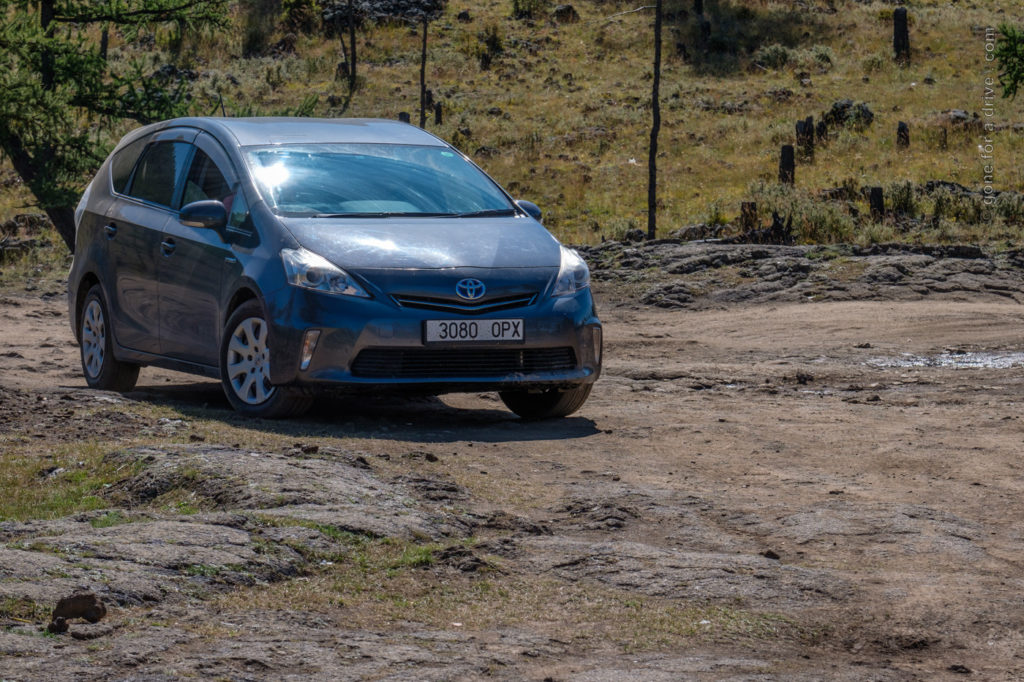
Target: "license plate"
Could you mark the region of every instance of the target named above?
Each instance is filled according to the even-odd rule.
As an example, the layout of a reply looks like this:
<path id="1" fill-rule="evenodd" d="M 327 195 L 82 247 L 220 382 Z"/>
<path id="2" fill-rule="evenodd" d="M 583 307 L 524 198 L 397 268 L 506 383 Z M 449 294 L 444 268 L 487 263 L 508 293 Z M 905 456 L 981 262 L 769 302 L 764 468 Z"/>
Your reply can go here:
<path id="1" fill-rule="evenodd" d="M 522 319 L 488 319 L 486 320 L 426 320 L 425 325 L 425 339 L 427 343 L 440 342 L 506 341 L 524 341 L 524 324 Z"/>

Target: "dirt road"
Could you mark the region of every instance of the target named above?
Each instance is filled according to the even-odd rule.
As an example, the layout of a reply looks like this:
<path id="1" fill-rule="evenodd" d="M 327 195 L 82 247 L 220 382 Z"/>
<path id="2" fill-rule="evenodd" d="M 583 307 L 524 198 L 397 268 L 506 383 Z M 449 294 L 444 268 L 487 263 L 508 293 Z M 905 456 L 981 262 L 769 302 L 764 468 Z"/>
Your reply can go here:
<path id="1" fill-rule="evenodd" d="M 112 472 L 92 509 L 56 518 L 0 522 L 0 595 L 7 617 L 0 632 L 0 677 L 7 679 L 212 679 L 849 680 L 1024 679 L 1024 519 L 1021 400 L 1024 395 L 1024 310 L 1006 284 L 1012 270 L 974 273 L 1002 284 L 873 297 L 807 303 L 808 270 L 797 298 L 742 303 L 707 296 L 708 283 L 597 283 L 606 329 L 606 371 L 583 411 L 565 420 L 523 424 L 488 395 L 334 401 L 295 423 L 249 422 L 230 413 L 216 383 L 145 369 L 136 392 L 123 396 L 85 391 L 55 280 L 33 292 L 7 291 L 0 296 L 0 442 L 7 462 L 37 456 L 38 480 L 69 475 L 54 468 L 81 446 Z M 98 625 L 71 625 L 85 640 L 39 634 L 42 613 L 79 585 L 96 591 L 110 606 L 110 616 Z M 689 292 L 677 307 L 644 306 L 639 290 Z M 863 275 L 880 264 L 844 264 L 862 286 L 899 285 Z M 962 284 L 966 265 L 943 257 L 913 267 L 949 269 Z M 744 283 L 718 269 L 715 292 Z"/>

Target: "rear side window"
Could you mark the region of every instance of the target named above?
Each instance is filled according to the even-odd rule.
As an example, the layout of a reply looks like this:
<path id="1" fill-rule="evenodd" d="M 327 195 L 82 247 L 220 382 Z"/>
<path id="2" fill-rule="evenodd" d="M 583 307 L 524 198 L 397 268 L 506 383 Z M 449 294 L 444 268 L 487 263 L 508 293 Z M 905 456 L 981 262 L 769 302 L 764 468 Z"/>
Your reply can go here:
<path id="1" fill-rule="evenodd" d="M 174 199 L 176 179 L 180 178 L 192 146 L 187 142 L 156 142 L 148 147 L 141 160 L 133 178 L 129 194 L 133 197 L 163 206 L 170 207 Z"/>
<path id="2" fill-rule="evenodd" d="M 132 171 L 150 136 L 145 136 L 127 145 L 116 152 L 111 162 L 111 174 L 114 191 L 122 194 L 126 192 Z"/>

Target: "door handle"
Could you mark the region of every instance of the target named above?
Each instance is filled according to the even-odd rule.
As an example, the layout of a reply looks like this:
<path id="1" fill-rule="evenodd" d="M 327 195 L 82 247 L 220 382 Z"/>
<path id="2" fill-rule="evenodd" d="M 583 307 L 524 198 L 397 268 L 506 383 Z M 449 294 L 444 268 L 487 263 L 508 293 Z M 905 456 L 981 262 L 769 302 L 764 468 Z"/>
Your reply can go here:
<path id="1" fill-rule="evenodd" d="M 117 228 L 115 224 L 112 223 L 105 226 L 104 229 L 108 239 L 112 239 L 116 236 Z"/>
<path id="2" fill-rule="evenodd" d="M 161 249 L 162 253 L 166 256 L 170 256 L 174 252 L 176 245 L 173 239 L 169 238 L 161 242 Z"/>
<path id="3" fill-rule="evenodd" d="M 232 265 L 237 263 L 238 262 L 237 258 L 236 258 L 232 256 L 226 256 L 224 260 L 227 264 L 231 264 Z"/>

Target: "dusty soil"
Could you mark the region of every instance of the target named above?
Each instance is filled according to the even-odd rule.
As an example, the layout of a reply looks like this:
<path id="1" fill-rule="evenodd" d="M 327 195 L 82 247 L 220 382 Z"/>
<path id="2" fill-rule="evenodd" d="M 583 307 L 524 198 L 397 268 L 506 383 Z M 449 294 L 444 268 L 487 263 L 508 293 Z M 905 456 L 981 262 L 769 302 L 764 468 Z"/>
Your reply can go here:
<path id="1" fill-rule="evenodd" d="M 1024 679 L 1024 559 L 1021 397 L 1024 393 L 1024 282 L 1018 253 L 886 247 L 868 251 L 665 243 L 639 246 L 609 243 L 589 250 L 606 329 L 605 373 L 582 412 L 566 420 L 521 423 L 490 395 L 456 395 L 433 399 L 379 398 L 328 402 L 306 418 L 286 423 L 241 420 L 229 411 L 216 383 L 145 369 L 137 390 L 124 396 L 88 391 L 81 377 L 57 281 L 0 296 L 0 447 L 60 447 L 91 437 L 110 446 L 104 461 L 127 472 L 103 493 L 110 507 L 61 518 L 0 522 L 0 598 L 50 606 L 79 587 L 95 590 L 111 612 L 99 625 L 72 624 L 71 635 L 43 636 L 33 618 L 9 618 L 0 631 L 0 673 L 4 679 L 214 679 L 849 680 Z M 431 547 L 432 559 L 392 578 L 420 585 L 421 607 L 381 616 L 363 601 L 301 599 L 302 585 L 327 586 L 354 556 L 351 537 L 384 538 Z M 151 503 L 178 490 L 197 502 L 198 513 L 175 514 Z M 133 522 L 107 526 L 93 522 L 113 510 Z M 213 423 L 250 434 L 231 443 Z"/>

